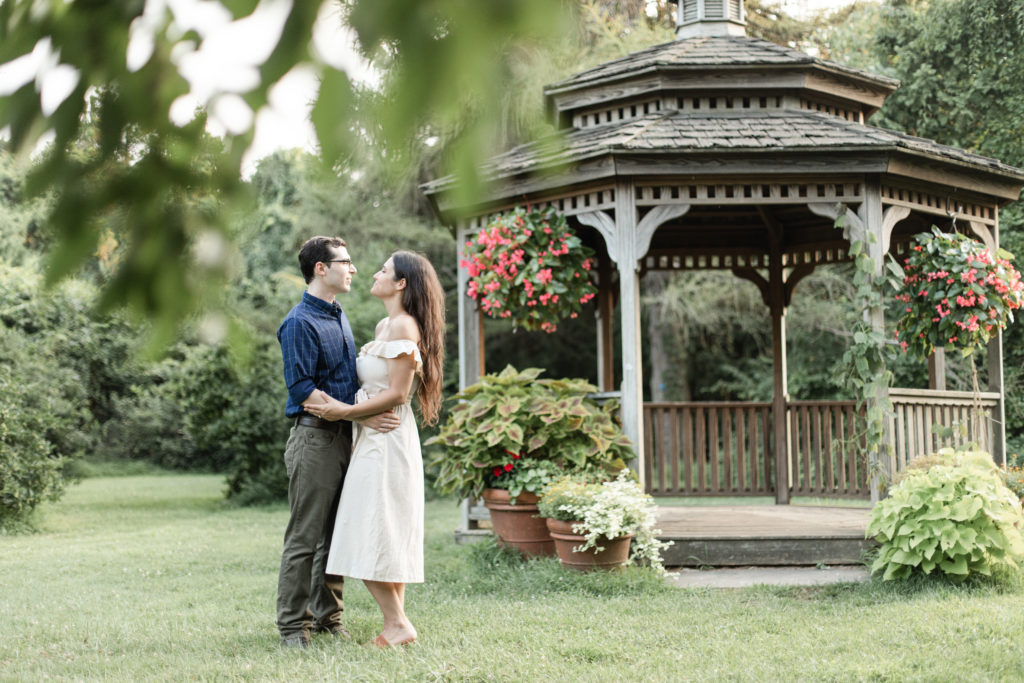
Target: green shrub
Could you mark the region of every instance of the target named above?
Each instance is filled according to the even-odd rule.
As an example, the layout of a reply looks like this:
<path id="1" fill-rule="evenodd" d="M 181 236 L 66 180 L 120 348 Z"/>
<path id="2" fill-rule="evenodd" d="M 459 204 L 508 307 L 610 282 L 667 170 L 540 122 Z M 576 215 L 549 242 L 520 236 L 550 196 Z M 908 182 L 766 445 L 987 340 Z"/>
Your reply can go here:
<path id="1" fill-rule="evenodd" d="M 228 476 L 228 497 L 241 504 L 263 503 L 284 499 L 287 494 L 287 477 L 283 462 L 283 454 L 289 429 L 284 413 L 286 390 L 281 373 L 281 358 L 276 339 L 260 337 L 256 342 L 251 357 L 243 363 L 232 357 L 228 349 L 221 347 L 193 347 L 187 350 L 184 361 L 173 379 L 175 399 L 180 409 L 183 429 L 196 448 L 195 462 L 215 471 L 225 472 Z"/>
<path id="2" fill-rule="evenodd" d="M 866 533 L 882 545 L 871 568 L 873 573 L 881 571 L 885 580 L 905 578 L 916 572 L 931 573 L 937 569 L 954 580 L 962 580 L 973 574 L 991 575 L 994 569 L 1001 567 L 1015 568 L 1024 557 L 1024 521 L 1019 500 L 1006 487 L 990 455 L 980 451 L 966 452 L 943 449 L 928 458 L 933 462 L 927 467 L 912 467 L 889 492 L 889 496 L 873 508 Z"/>
<path id="3" fill-rule="evenodd" d="M 204 461 L 191 437 L 185 429 L 182 402 L 178 400 L 178 382 L 173 381 L 181 366 L 180 358 L 168 358 L 153 366 L 145 379 L 127 395 L 117 399 L 113 417 L 103 425 L 104 439 L 97 453 L 100 461 L 116 460 L 145 461 L 168 469 L 212 471 L 210 463 Z"/>
<path id="4" fill-rule="evenodd" d="M 66 387 L 59 382 L 61 368 L 45 356 L 32 353 L 23 335 L 0 326 L 0 528 L 11 529 L 24 526 L 32 512 L 41 501 L 58 499 L 65 486 L 64 466 L 67 460 L 55 451 L 54 444 L 45 437 L 48 432 L 60 432 L 62 428 L 73 429 L 73 404 L 58 392 Z"/>

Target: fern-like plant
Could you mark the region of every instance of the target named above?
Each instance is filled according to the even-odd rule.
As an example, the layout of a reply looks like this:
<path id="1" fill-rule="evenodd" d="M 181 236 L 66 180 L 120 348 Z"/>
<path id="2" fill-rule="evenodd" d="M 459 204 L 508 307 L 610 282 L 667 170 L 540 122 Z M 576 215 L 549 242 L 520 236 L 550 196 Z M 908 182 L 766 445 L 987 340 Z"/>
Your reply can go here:
<path id="1" fill-rule="evenodd" d="M 962 580 L 973 574 L 991 575 L 994 568 L 1002 566 L 1016 568 L 1024 558 L 1024 519 L 1020 501 L 1005 485 L 990 455 L 982 451 L 956 451 L 946 448 L 909 467 L 897 484 L 890 488 L 888 497 L 877 504 L 872 511 L 866 534 L 881 543 L 879 554 L 871 567 L 873 573 L 882 572 L 884 580 L 905 578 L 918 571 L 928 574 L 938 570 L 954 580 Z"/>

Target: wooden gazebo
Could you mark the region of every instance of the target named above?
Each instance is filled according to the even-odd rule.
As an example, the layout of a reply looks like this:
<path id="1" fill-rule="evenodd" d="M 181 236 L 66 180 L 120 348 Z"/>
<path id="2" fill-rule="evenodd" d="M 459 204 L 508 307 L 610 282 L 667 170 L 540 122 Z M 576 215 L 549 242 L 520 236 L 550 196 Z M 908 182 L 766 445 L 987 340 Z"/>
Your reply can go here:
<path id="1" fill-rule="evenodd" d="M 744 4 L 738 0 L 679 0 L 677 39 L 583 71 L 544 90 L 549 108 L 563 135 L 562 145 L 528 144 L 494 158 L 487 169 L 497 188 L 471 206 L 452 204 L 449 178 L 423 187 L 442 219 L 456 225 L 460 245 L 493 215 L 516 205 L 553 206 L 593 236 L 602 260 L 598 314 L 599 383 L 604 391 L 621 391 L 623 427 L 637 445 L 637 470 L 651 494 L 679 496 L 773 496 L 779 504 L 799 495 L 875 498 L 860 448 L 839 438 L 852 433 L 855 403 L 791 400 L 786 384 L 786 310 L 797 283 L 819 266 L 849 261 L 850 241 L 868 241 L 879 272 L 886 252 L 902 253 L 913 235 L 935 225 L 968 229 L 993 248 L 998 242 L 998 208 L 1019 198 L 1024 171 L 966 151 L 865 124 L 899 83 L 745 35 Z M 774 399 L 763 403 L 643 403 L 639 281 L 645 272 L 668 269 L 724 269 L 756 284 L 772 316 Z M 914 455 L 935 447 L 931 424 L 964 421 L 977 400 L 972 393 L 945 391 L 941 357 L 933 365 L 931 387 L 889 391 L 895 410 L 889 426 L 893 453 L 879 464 L 893 472 Z M 993 342 L 988 353 L 988 389 L 980 398 L 987 419 L 974 438 L 982 440 L 1001 463 L 1004 457 L 1003 398 L 1001 340 Z M 482 371 L 482 320 L 471 299 L 459 296 L 460 384 L 472 384 Z M 616 354 L 611 318 L 617 301 L 622 341 Z M 613 386 L 615 357 L 621 365 L 622 386 Z M 871 312 L 872 325 L 882 328 L 882 311 Z M 833 227 L 838 216 L 845 215 L 845 233 Z M 465 293 L 465 272 L 461 272 L 459 293 Z"/>

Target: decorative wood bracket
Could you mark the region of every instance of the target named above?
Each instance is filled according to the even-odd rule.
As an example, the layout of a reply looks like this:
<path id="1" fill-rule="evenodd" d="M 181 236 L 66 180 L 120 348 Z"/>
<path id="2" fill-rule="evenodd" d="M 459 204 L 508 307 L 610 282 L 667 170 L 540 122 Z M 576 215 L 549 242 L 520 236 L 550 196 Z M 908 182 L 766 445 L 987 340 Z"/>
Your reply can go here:
<path id="1" fill-rule="evenodd" d="M 837 204 L 807 203 L 809 210 L 818 215 L 836 220 L 840 215 L 844 216 L 844 238 L 851 242 L 856 241 L 866 242 L 867 227 L 860 213 L 856 213 L 841 203 Z M 910 207 L 900 206 L 891 206 L 884 211 L 881 229 L 882 236 L 879 253 L 884 254 L 889 251 L 892 232 L 896 224 L 907 217 L 911 211 Z"/>
<path id="2" fill-rule="evenodd" d="M 790 306 L 795 288 L 800 281 L 814 272 L 816 266 L 809 264 L 803 264 L 793 268 L 785 279 L 784 286 L 784 303 L 786 307 Z M 770 307 L 769 283 L 755 268 L 732 268 L 733 276 L 752 282 L 760 291 L 763 303 Z"/>
<path id="3" fill-rule="evenodd" d="M 733 275 L 739 278 L 747 280 L 753 283 L 760 291 L 763 303 L 767 306 L 770 306 L 769 293 L 769 282 L 754 268 L 745 267 L 743 268 L 732 268 Z"/>
<path id="4" fill-rule="evenodd" d="M 975 221 L 967 221 L 972 231 L 978 236 L 988 249 L 993 256 L 994 256 L 997 247 L 995 238 L 991 231 L 985 224 Z"/>
<path id="5" fill-rule="evenodd" d="M 907 217 L 911 211 L 910 207 L 900 206 L 891 206 L 883 213 L 882 233 L 883 237 L 882 254 L 888 253 L 891 243 L 891 236 L 895 225 Z"/>
<path id="6" fill-rule="evenodd" d="M 617 264 L 619 263 L 619 246 L 615 229 L 615 222 L 607 212 L 600 210 L 593 211 L 577 214 L 576 218 L 582 223 L 596 229 L 601 234 L 604 239 L 608 255 L 611 260 Z"/>
<path id="7" fill-rule="evenodd" d="M 652 238 L 657 229 L 666 222 L 683 215 L 689 211 L 690 204 L 667 204 L 656 206 L 649 211 L 637 225 L 635 248 L 634 252 L 637 256 L 637 263 L 634 268 L 638 270 L 640 261 L 647 253 Z M 604 239 L 609 257 L 614 262 L 621 268 L 620 257 L 624 250 L 619 242 L 620 236 L 617 231 L 615 221 L 606 211 L 596 210 L 577 214 L 576 218 L 582 223 L 598 230 Z"/>
<path id="8" fill-rule="evenodd" d="M 840 216 L 844 216 L 843 232 L 845 237 L 849 242 L 865 240 L 865 226 L 859 215 L 844 204 L 840 203 L 833 204 L 821 203 L 808 203 L 807 207 L 814 214 L 831 219 L 835 222 Z"/>
<path id="9" fill-rule="evenodd" d="M 636 254 L 640 260 L 647 254 L 653 235 L 659 227 L 668 221 L 686 214 L 690 209 L 690 204 L 664 204 L 653 207 L 643 218 L 637 226 Z"/>
<path id="10" fill-rule="evenodd" d="M 796 286 L 800 281 L 814 272 L 815 266 L 811 264 L 803 264 L 794 267 L 785 281 L 784 288 L 784 302 L 787 307 L 791 304 L 792 296 Z"/>

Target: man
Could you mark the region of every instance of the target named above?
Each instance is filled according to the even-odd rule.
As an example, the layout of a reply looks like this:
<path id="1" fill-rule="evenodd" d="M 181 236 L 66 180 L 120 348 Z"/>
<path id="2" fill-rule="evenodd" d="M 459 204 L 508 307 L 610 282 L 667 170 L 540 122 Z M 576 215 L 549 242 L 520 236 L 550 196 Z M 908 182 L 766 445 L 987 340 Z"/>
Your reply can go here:
<path id="1" fill-rule="evenodd" d="M 294 421 L 284 455 L 289 481 L 290 518 L 285 533 L 277 596 L 277 624 L 284 647 L 307 648 L 312 630 L 346 638 L 350 637 L 342 622 L 342 577 L 324 573 L 344 474 L 351 454 L 352 430 L 350 421 L 327 421 L 304 412 L 304 406 L 315 401 L 317 389 L 344 402 L 353 403 L 358 386 L 355 343 L 349 323 L 335 297 L 349 291 L 356 271 L 343 239 L 335 237 L 313 237 L 301 247 L 298 260 L 307 288 L 301 301 L 287 314 L 278 331 L 288 395 L 285 414 Z M 391 411 L 364 420 L 370 428 L 388 432 L 400 423 Z"/>

